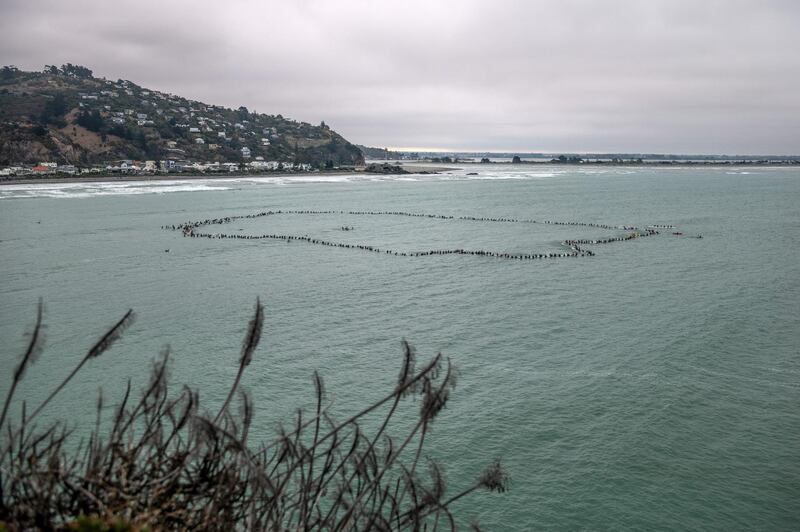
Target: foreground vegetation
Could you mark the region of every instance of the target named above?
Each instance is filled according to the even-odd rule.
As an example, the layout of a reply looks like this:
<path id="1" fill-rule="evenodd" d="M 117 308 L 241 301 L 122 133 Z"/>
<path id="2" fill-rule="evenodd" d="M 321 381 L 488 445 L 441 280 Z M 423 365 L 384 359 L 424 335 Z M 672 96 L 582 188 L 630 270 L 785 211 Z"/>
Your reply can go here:
<path id="1" fill-rule="evenodd" d="M 491 463 L 475 482 L 449 494 L 440 463 L 430 460 L 422 465 L 422 453 L 431 424 L 446 405 L 456 382 L 453 366 L 440 354 L 418 367 L 414 348 L 404 341 L 402 366 L 396 385 L 385 397 L 341 422 L 331 417 L 322 378 L 314 372 L 315 408 L 311 413 L 298 410 L 290 428 L 280 428 L 272 441 L 251 448 L 248 437 L 253 419 L 253 402 L 239 384 L 260 342 L 264 316 L 263 307 L 258 301 L 241 349 L 238 372 L 224 403 L 214 413 L 201 409 L 198 391 L 185 386 L 177 393 L 170 393 L 167 376 L 168 350 L 153 364 L 148 384 L 134 400 L 130 382 L 109 423 L 102 421 L 103 399 L 97 400 L 97 422 L 87 442 L 76 445 L 71 429 L 59 421 L 41 429 L 33 426 L 40 413 L 77 374 L 84 365 L 105 353 L 135 319 L 131 310 L 96 343 L 44 402 L 28 413 L 23 400 L 18 423 L 6 423 L 17 386 L 43 349 L 41 303 L 26 351 L 15 369 L 0 419 L 2 454 L 0 458 L 0 529 L 43 529 L 114 530 L 137 529 L 358 530 L 455 529 L 457 523 L 450 506 L 457 500 L 479 490 L 505 492 L 509 478 L 499 462 Z M 400 406 L 413 397 L 418 399 L 419 415 L 412 428 L 396 438 L 388 434 Z M 375 431 L 365 432 L 360 424 L 371 414 L 381 416 Z"/>

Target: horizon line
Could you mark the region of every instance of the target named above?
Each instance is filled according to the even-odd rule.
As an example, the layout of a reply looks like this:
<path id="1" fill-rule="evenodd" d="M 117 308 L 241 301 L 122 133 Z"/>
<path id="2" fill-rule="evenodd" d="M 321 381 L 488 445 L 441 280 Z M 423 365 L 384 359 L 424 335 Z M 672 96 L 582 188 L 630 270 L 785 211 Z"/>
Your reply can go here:
<path id="1" fill-rule="evenodd" d="M 461 149 L 434 147 L 389 146 L 384 148 L 375 148 L 404 153 L 414 152 L 435 153 L 504 154 L 520 154 L 549 156 L 556 155 L 642 155 L 675 156 L 720 157 L 788 157 L 795 158 L 800 157 L 800 153 L 747 153 L 720 153 L 698 152 L 693 153 L 685 152 L 634 151 L 600 151 L 596 150 L 580 151 L 561 151 L 557 150 L 541 151 L 506 149 Z"/>

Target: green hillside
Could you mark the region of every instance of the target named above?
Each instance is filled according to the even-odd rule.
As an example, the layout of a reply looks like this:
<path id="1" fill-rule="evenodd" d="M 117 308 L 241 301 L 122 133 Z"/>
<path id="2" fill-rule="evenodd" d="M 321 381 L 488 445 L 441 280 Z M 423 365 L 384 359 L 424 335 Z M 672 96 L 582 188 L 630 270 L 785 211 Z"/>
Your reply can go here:
<path id="1" fill-rule="evenodd" d="M 250 112 L 245 106 L 235 110 L 191 100 L 178 96 L 148 89 L 126 80 L 112 81 L 94 77 L 88 68 L 68 64 L 61 67 L 46 66 L 43 72 L 29 72 L 6 66 L 0 70 L 0 165 L 45 161 L 82 165 L 97 164 L 121 159 L 154 160 L 170 159 L 209 162 L 245 162 L 262 157 L 266 161 L 308 163 L 315 167 L 328 167 L 363 163 L 361 151 L 323 123 L 317 126 L 273 115 Z"/>

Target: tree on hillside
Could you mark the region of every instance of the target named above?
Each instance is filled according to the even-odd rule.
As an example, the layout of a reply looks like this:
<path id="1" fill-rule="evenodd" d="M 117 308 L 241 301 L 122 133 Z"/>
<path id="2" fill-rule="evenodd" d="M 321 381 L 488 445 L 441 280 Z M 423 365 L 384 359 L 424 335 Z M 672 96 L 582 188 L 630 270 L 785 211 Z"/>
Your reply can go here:
<path id="1" fill-rule="evenodd" d="M 83 111 L 77 118 L 76 123 L 89 130 L 95 132 L 100 132 L 104 126 L 104 122 L 98 110 L 94 110 L 90 112 Z"/>
<path id="2" fill-rule="evenodd" d="M 13 65 L 7 65 L 2 67 L 0 71 L 0 79 L 4 80 L 8 80 L 14 78 L 19 71 L 17 67 Z"/>
<path id="3" fill-rule="evenodd" d="M 65 125 L 64 121 L 62 118 L 67 110 L 67 105 L 63 94 L 59 93 L 46 102 L 43 110 L 40 116 L 41 121 L 45 123 L 51 123 Z"/>
<path id="4" fill-rule="evenodd" d="M 93 74 L 92 70 L 86 67 L 79 65 L 73 65 L 70 63 L 61 66 L 61 71 L 63 75 L 73 77 L 86 79 L 91 78 Z"/>

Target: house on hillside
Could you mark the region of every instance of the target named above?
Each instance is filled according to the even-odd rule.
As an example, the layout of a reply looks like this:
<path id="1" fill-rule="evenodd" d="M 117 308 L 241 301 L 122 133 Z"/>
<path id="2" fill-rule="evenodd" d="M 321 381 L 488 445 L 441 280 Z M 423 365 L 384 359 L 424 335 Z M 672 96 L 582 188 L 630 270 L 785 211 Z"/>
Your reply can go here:
<path id="1" fill-rule="evenodd" d="M 161 169 L 167 172 L 181 172 L 185 169 L 190 167 L 192 165 L 188 161 L 180 160 L 169 159 L 167 160 L 161 160 Z"/>
<path id="2" fill-rule="evenodd" d="M 203 138 L 196 138 L 194 141 L 194 143 L 198 145 L 202 145 L 206 143 L 205 142 Z"/>
<path id="3" fill-rule="evenodd" d="M 243 158 L 250 158 L 251 154 L 251 152 L 249 148 L 247 147 L 242 147 L 241 149 L 241 153 Z"/>

